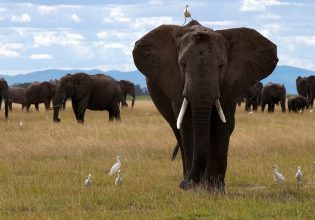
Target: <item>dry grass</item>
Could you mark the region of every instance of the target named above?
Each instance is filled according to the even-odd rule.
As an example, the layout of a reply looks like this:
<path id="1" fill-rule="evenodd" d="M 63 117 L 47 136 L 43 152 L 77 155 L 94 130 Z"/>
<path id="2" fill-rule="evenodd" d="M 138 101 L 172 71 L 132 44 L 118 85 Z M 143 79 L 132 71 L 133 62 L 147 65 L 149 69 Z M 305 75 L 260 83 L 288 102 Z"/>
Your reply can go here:
<path id="1" fill-rule="evenodd" d="M 155 108 L 151 101 L 144 100 L 136 102 L 135 109 L 122 109 L 122 123 L 109 123 L 107 112 L 87 112 L 84 126 L 77 124 L 69 104 L 67 110 L 61 113 L 61 124 L 52 123 L 52 112 L 44 112 L 42 106 L 40 114 L 33 110 L 29 113 L 22 112 L 18 106 L 14 106 L 14 112 L 9 115 L 10 121 L 4 121 L 2 113 L 0 120 L 0 219 L 6 219 L 167 219 L 256 219 L 260 218 L 271 219 L 314 219 L 315 189 L 315 167 L 311 163 L 315 158 L 315 113 L 293 114 L 282 114 L 278 112 L 272 115 L 260 113 L 248 114 L 239 109 L 236 115 L 236 128 L 231 139 L 225 196 L 214 195 L 203 190 L 183 192 L 178 188 L 182 171 L 180 157 L 172 163 L 170 159 L 175 140 L 170 129 Z M 122 155 L 122 174 L 124 181 L 120 189 L 114 186 L 114 177 L 110 177 L 106 174 L 114 162 L 116 155 Z M 273 182 L 272 167 L 274 163 L 278 164 L 281 171 L 286 177 L 287 181 L 282 185 L 278 185 Z M 296 187 L 294 176 L 297 165 L 301 165 L 304 174 L 303 187 Z M 92 174 L 93 186 L 87 189 L 83 187 L 83 182 L 89 173 Z M 23 125 L 19 126 L 21 120 Z"/>

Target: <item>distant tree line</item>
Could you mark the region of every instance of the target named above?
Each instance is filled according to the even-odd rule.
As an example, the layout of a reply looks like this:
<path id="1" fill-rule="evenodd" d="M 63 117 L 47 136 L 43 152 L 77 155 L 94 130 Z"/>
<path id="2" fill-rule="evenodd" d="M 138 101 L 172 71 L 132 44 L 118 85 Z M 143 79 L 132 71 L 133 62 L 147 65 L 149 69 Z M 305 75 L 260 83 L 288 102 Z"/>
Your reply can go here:
<path id="1" fill-rule="evenodd" d="M 138 84 L 135 85 L 135 90 L 136 96 L 149 96 L 149 93 L 147 88 L 146 87 L 142 87 Z"/>
<path id="2" fill-rule="evenodd" d="M 29 82 L 25 83 L 16 83 L 11 86 L 13 87 L 18 87 L 27 88 L 31 83 L 32 82 Z"/>

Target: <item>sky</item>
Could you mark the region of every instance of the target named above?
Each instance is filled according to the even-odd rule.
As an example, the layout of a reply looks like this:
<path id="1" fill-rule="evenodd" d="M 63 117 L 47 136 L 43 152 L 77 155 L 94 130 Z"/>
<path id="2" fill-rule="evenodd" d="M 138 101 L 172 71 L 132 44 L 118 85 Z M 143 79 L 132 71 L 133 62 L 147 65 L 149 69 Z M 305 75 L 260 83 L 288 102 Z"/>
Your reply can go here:
<path id="1" fill-rule="evenodd" d="M 275 43 L 278 47 L 279 65 L 289 65 L 315 71 L 315 0 L 210 0 L 206 1 L 200 0 L 183 1 L 175 0 L 102 0 L 35 0 L 31 1 L 23 0 L 0 0 L 0 73 L 9 75 L 53 68 L 62 69 L 90 69 L 130 71 L 136 70 L 132 56 L 132 51 L 135 41 L 154 28 L 162 24 L 171 24 L 182 25 L 184 21 L 183 10 L 188 3 L 193 18 L 197 20 L 203 25 L 215 30 L 239 27 L 246 27 L 255 29 Z"/>

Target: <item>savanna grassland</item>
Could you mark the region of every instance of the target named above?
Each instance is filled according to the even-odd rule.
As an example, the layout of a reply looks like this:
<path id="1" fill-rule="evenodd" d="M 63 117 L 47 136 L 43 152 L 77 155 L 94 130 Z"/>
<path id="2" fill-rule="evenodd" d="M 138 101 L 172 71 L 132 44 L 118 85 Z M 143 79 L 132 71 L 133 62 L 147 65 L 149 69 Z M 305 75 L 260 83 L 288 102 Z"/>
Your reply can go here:
<path id="1" fill-rule="evenodd" d="M 302 114 L 281 114 L 278 108 L 276 114 L 258 113 L 248 114 L 239 108 L 236 115 L 236 127 L 230 143 L 225 195 L 216 195 L 201 189 L 190 191 L 181 191 L 178 186 L 182 178 L 182 169 L 180 155 L 172 163 L 171 156 L 175 140 L 168 125 L 157 111 L 150 100 L 141 100 L 136 102 L 134 109 L 122 109 L 122 123 L 108 123 L 108 112 L 86 111 L 85 125 L 77 124 L 69 102 L 66 111 L 60 112 L 61 124 L 52 123 L 52 112 L 45 112 L 42 105 L 39 114 L 32 106 L 31 113 L 22 112 L 19 105 L 14 106 L 14 112 L 9 114 L 9 122 L 4 119 L 3 108 L 0 117 L 0 219 L 315 219 L 315 166 L 311 164 L 315 159 L 315 113 L 306 112 Z M 122 155 L 122 169 L 123 183 L 120 188 L 114 186 L 115 177 L 106 175 L 114 163 L 117 155 Z M 272 167 L 276 162 L 279 166 L 279 170 L 287 178 L 283 185 L 274 184 Z M 294 176 L 298 165 L 300 165 L 304 174 L 303 185 L 297 188 Z M 89 173 L 92 174 L 93 184 L 91 188 L 84 188 L 83 183 Z"/>

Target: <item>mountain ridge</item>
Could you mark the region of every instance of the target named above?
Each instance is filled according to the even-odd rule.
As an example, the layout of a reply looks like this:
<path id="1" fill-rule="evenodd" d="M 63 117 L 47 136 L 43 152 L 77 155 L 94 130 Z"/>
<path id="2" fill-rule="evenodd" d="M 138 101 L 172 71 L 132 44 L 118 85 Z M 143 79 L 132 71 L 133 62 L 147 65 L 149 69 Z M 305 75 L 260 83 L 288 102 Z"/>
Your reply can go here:
<path id="1" fill-rule="evenodd" d="M 58 69 L 47 69 L 45 70 L 35 71 L 23 74 L 11 75 L 0 75 L 0 76 L 6 79 L 9 85 L 20 83 L 39 81 L 46 81 L 60 78 L 68 73 L 73 73 L 84 72 L 93 75 L 98 73 L 102 73 L 110 76 L 118 80 L 128 80 L 136 84 L 138 84 L 142 87 L 146 87 L 146 83 L 145 78 L 138 70 L 125 72 L 117 70 L 104 71 L 96 69 L 87 70 L 75 69 L 68 70 Z M 296 94 L 296 86 L 295 81 L 298 76 L 304 76 L 315 75 L 315 71 L 305 69 L 286 65 L 278 65 L 275 69 L 271 75 L 266 78 L 262 80 L 263 84 L 270 82 L 279 83 L 283 83 L 285 86 L 288 94 Z"/>

